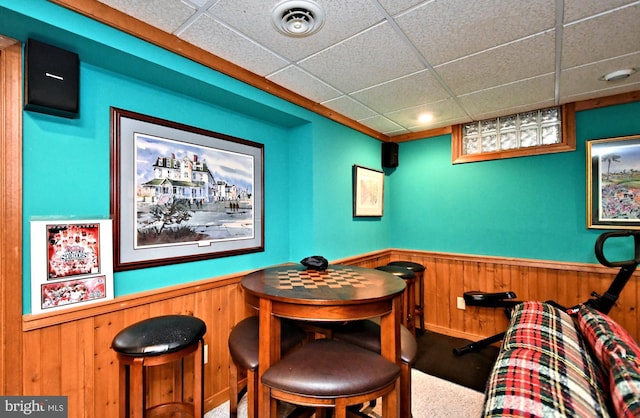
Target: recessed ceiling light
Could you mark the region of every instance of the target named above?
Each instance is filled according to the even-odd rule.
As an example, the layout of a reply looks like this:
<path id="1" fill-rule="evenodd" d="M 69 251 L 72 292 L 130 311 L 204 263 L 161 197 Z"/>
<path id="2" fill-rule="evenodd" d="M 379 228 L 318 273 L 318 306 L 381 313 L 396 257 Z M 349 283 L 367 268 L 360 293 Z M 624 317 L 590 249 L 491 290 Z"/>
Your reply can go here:
<path id="1" fill-rule="evenodd" d="M 421 123 L 427 123 L 432 121 L 434 117 L 432 113 L 423 113 L 418 116 L 418 122 Z"/>
<path id="2" fill-rule="evenodd" d="M 635 68 L 618 70 L 605 74 L 599 78 L 603 81 L 613 82 L 625 79 L 633 74 L 637 71 Z"/>
<path id="3" fill-rule="evenodd" d="M 277 4 L 272 11 L 272 23 L 278 31 L 288 36 L 295 37 L 306 37 L 320 30 L 324 24 L 325 16 L 323 9 L 315 2 L 311 0 L 284 0 Z"/>

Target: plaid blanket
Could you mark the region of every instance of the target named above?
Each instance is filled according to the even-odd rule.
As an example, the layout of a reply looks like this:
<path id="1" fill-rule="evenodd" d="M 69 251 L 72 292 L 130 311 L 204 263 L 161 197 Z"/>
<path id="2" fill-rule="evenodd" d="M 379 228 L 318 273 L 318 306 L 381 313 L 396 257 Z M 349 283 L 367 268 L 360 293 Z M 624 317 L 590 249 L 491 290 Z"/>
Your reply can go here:
<path id="1" fill-rule="evenodd" d="M 548 304 L 537 302 L 525 302 L 514 309 L 501 351 L 490 377 L 485 395 L 484 417 L 508 416 L 531 417 L 609 417 L 606 401 L 601 389 L 603 385 L 602 373 L 591 357 L 570 316 Z"/>

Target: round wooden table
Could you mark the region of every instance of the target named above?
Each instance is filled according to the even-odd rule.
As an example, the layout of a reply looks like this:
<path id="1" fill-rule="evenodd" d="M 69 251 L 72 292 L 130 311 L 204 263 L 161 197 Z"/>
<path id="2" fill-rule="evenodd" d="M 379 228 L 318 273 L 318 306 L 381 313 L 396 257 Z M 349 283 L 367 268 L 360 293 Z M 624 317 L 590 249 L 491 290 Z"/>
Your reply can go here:
<path id="1" fill-rule="evenodd" d="M 244 277 L 241 282 L 247 304 L 259 310 L 260 325 L 259 338 L 260 342 L 259 363 L 259 417 L 269 417 L 269 390 L 261 384 L 261 376 L 270 366 L 278 361 L 280 356 L 280 317 L 318 322 L 329 321 L 359 320 L 376 317 L 380 317 L 381 333 L 381 355 L 395 363 L 400 365 L 400 315 L 401 297 L 406 285 L 403 280 L 391 274 L 373 269 L 343 265 L 331 265 L 324 271 L 311 270 L 301 265 L 293 264 L 268 268 L 251 273 Z M 383 416 L 399 416 L 399 395 L 398 390 L 384 397 L 382 402 Z"/>

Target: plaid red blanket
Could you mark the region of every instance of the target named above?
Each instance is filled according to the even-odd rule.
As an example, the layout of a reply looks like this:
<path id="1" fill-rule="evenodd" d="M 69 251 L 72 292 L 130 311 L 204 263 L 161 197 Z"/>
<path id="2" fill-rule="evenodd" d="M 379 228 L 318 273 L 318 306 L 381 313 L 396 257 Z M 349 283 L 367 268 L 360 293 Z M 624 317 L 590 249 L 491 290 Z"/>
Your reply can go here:
<path id="1" fill-rule="evenodd" d="M 603 382 L 601 372 L 590 355 L 570 316 L 550 305 L 538 302 L 527 302 L 515 308 L 499 355 L 489 380 L 486 392 L 484 417 L 510 416 L 533 417 L 609 417 L 606 399 L 602 392 Z"/>

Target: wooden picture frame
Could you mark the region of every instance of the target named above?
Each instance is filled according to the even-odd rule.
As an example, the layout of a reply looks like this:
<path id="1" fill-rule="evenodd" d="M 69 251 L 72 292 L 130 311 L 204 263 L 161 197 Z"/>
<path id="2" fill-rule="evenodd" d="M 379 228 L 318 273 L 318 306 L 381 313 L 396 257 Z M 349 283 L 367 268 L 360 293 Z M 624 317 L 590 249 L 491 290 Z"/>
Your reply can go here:
<path id="1" fill-rule="evenodd" d="M 142 268 L 264 251 L 264 216 L 263 145 L 250 141 L 112 107 L 112 161 L 111 206 L 114 223 L 114 267 L 116 271 Z"/>
<path id="2" fill-rule="evenodd" d="M 619 137 L 586 141 L 587 179 L 587 227 L 595 229 L 640 229 L 640 135 Z"/>
<path id="3" fill-rule="evenodd" d="M 384 172 L 364 167 L 357 165 L 353 165 L 353 217 L 382 217 L 384 209 Z"/>

